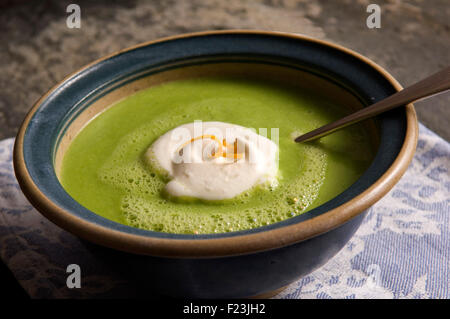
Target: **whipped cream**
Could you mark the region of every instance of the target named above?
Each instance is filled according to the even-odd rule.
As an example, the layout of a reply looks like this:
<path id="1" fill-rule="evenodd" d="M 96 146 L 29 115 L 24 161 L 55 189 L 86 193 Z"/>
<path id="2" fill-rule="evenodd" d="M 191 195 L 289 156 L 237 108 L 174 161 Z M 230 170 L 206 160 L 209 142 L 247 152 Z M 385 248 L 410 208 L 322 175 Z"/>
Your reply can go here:
<path id="1" fill-rule="evenodd" d="M 156 164 L 168 173 L 170 180 L 166 185 L 166 191 L 173 196 L 186 196 L 209 200 L 219 200 L 232 198 L 259 184 L 269 184 L 273 187 L 277 185 L 278 162 L 278 147 L 276 143 L 248 128 L 233 124 L 221 122 L 197 122 L 182 125 L 169 131 L 157 139 L 146 152 L 147 159 Z"/>

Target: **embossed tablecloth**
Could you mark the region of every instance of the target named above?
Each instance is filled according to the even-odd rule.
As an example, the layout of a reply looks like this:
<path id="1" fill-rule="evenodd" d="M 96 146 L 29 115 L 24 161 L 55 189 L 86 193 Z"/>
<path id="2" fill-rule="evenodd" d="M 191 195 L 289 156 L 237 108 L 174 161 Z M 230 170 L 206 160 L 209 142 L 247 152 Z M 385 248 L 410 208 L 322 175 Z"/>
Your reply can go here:
<path id="1" fill-rule="evenodd" d="M 274 298 L 450 298 L 450 144 L 421 125 L 417 152 L 408 170 L 400 181 L 385 197 L 372 207 L 356 234 L 340 252 L 324 266 L 293 284 Z M 136 284 L 128 279 L 111 264 L 99 258 L 75 237 L 49 222 L 30 206 L 19 189 L 12 168 L 12 154 L 13 139 L 8 139 L 0 142 L 0 258 L 11 270 L 29 295 L 36 298 L 97 297 L 143 297 Z M 82 272 L 82 289 L 68 289 L 66 285 L 66 267 L 74 263 L 80 265 Z"/>

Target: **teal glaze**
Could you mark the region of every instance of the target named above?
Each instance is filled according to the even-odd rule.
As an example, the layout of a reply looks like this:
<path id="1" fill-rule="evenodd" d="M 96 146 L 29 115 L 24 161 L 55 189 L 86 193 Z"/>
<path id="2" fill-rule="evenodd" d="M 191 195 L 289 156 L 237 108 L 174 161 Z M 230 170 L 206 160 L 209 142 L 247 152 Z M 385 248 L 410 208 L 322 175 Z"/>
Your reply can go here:
<path id="1" fill-rule="evenodd" d="M 47 198 L 71 214 L 89 222 L 124 233 L 160 238 L 206 240 L 262 232 L 302 222 L 330 211 L 360 194 L 377 181 L 388 169 L 397 157 L 404 143 L 406 131 L 406 113 L 404 108 L 395 109 L 377 117 L 380 130 L 380 145 L 372 165 L 367 170 L 352 186 L 338 196 L 318 207 L 298 216 L 263 227 L 236 232 L 201 235 L 191 235 L 154 232 L 131 227 L 108 220 L 82 207 L 65 192 L 58 180 L 53 167 L 54 155 L 61 137 L 72 120 L 94 101 L 113 89 L 147 75 L 165 69 L 200 63 L 235 62 L 251 63 L 252 59 L 257 58 L 271 64 L 285 65 L 317 74 L 344 87 L 352 92 L 366 105 L 371 104 L 388 96 L 395 92 L 393 85 L 373 67 L 352 55 L 320 43 L 269 33 L 240 33 L 226 32 L 203 35 L 192 35 L 146 45 L 118 54 L 94 64 L 65 80 L 44 99 L 30 121 L 24 135 L 23 150 L 25 164 L 33 181 Z M 146 297 L 156 294 L 182 297 L 207 298 L 246 297 L 268 292 L 284 286 L 320 267 L 336 254 L 347 242 L 358 228 L 367 212 L 367 210 L 331 230 L 308 239 L 278 248 L 234 256 L 199 258 L 171 258 L 138 255 L 101 247 L 87 243 L 87 247 L 100 257 L 122 269 L 124 274 L 129 274 L 129 279 L 141 287 Z"/>

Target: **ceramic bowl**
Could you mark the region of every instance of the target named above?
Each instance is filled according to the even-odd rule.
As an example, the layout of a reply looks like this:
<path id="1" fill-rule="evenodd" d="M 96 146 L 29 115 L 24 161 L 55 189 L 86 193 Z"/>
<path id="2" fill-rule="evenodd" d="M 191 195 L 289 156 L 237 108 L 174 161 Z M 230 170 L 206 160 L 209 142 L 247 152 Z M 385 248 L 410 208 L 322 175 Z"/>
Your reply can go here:
<path id="1" fill-rule="evenodd" d="M 397 81 L 379 66 L 359 54 L 332 43 L 294 34 L 259 31 L 234 31 L 205 32 L 176 36 L 138 45 L 98 60 L 69 76 L 54 87 L 36 103 L 26 117 L 16 139 L 14 150 L 14 166 L 16 175 L 23 192 L 34 207 L 55 224 L 87 241 L 106 247 L 110 256 L 120 256 L 120 261 L 132 268 L 149 291 L 164 295 L 211 298 L 265 296 L 275 293 L 290 283 L 323 265 L 343 247 L 359 227 L 369 207 L 387 193 L 402 176 L 414 154 L 418 132 L 417 120 L 413 106 L 409 105 L 383 114 L 364 124 L 372 132 L 377 149 L 373 162 L 360 178 L 342 193 L 325 203 L 301 215 L 266 226 L 244 231 L 202 235 L 174 234 L 150 231 L 131 227 L 108 220 L 83 207 L 65 192 L 58 180 L 61 160 L 70 142 L 89 120 L 114 103 L 140 90 L 169 81 L 208 75 L 235 75 L 277 79 L 298 85 L 329 96 L 353 109 L 364 107 L 401 89 Z"/>

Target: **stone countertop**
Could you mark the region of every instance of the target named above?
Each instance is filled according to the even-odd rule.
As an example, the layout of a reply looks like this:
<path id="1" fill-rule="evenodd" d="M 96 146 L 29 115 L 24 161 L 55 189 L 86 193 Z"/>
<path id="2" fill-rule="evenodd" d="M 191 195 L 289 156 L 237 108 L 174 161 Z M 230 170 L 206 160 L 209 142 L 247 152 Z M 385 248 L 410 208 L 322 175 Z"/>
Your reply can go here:
<path id="1" fill-rule="evenodd" d="M 300 33 L 332 41 L 364 54 L 385 68 L 405 86 L 413 83 L 450 64 L 450 5 L 448 0 L 404 0 L 356 0 L 329 1 L 325 0 L 276 0 L 248 1 L 233 0 L 151 1 L 146 0 L 114 1 L 109 0 L 87 1 L 83 0 L 69 1 L 52 0 L 42 1 L 16 0 L 0 0 L 0 139 L 14 136 L 26 113 L 35 101 L 51 87 L 67 75 L 88 63 L 102 56 L 138 43 L 166 36 L 195 31 L 242 28 L 284 31 Z M 450 93 L 415 103 L 420 121 L 446 139 L 450 141 Z M 381 6 L 381 29 L 368 29 L 366 25 L 366 6 L 372 2 Z M 81 29 L 69 29 L 66 25 L 66 6 L 72 2 L 81 6 Z"/>

